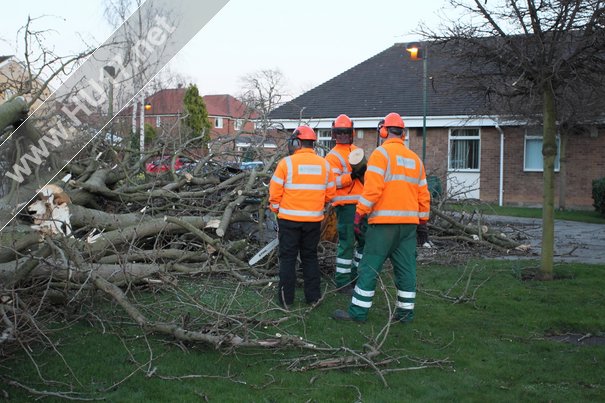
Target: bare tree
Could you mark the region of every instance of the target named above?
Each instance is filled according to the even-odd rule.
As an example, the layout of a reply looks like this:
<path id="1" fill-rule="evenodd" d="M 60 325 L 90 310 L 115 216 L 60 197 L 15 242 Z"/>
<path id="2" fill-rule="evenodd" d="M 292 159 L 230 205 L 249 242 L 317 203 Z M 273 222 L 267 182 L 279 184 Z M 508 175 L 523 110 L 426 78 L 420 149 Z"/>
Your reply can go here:
<path id="1" fill-rule="evenodd" d="M 148 94 L 153 94 L 162 90 L 167 89 L 185 87 L 189 83 L 193 81 L 192 78 L 175 71 L 168 66 L 166 66 L 151 80 L 147 84 L 145 88 Z"/>
<path id="2" fill-rule="evenodd" d="M 117 48 L 122 48 L 128 56 L 134 54 L 132 50 L 136 48 L 137 44 L 144 40 L 147 34 L 153 25 L 155 11 L 153 7 L 146 8 L 142 7 L 144 0 L 105 0 L 105 18 L 113 28 L 123 25 L 128 29 L 123 30 L 125 36 L 122 43 L 112 44 Z M 144 123 L 142 117 L 137 127 L 137 113 L 143 113 L 138 108 L 143 108 L 150 88 L 144 85 L 153 79 L 158 66 L 147 63 L 139 63 L 133 60 L 124 60 L 124 68 L 130 70 L 129 82 L 122 85 L 124 89 L 123 93 L 132 95 L 130 88 L 134 88 L 136 93 L 138 88 L 144 87 L 138 97 L 134 97 L 131 104 L 132 116 L 132 144 L 138 144 L 140 153 L 144 154 L 145 142 L 145 136 Z M 116 94 L 118 99 L 123 94 L 119 92 Z M 157 53 L 163 53 L 162 48 Z"/>
<path id="3" fill-rule="evenodd" d="M 271 126 L 269 119 L 269 113 L 277 107 L 281 105 L 282 101 L 285 96 L 285 85 L 283 75 L 279 69 L 273 70 L 268 69 L 266 70 L 261 70 L 248 74 L 241 79 L 242 87 L 241 99 L 247 104 L 249 108 L 259 114 L 260 129 L 264 131 Z"/>
<path id="4" fill-rule="evenodd" d="M 472 83 L 473 89 L 482 92 L 492 113 L 524 118 L 530 123 L 541 125 L 543 129 L 543 222 L 541 275 L 543 279 L 553 279 L 555 161 L 557 153 L 557 131 L 563 117 L 567 125 L 581 121 L 588 123 L 586 114 L 578 115 L 578 111 L 604 95 L 602 73 L 605 69 L 605 3 L 600 0 L 546 1 L 522 0 L 493 1 L 477 0 L 449 0 L 451 6 L 464 9 L 469 18 L 450 21 L 438 32 L 421 29 L 426 38 L 445 44 L 453 50 L 459 61 L 456 73 L 461 82 Z M 599 110 L 589 110 L 594 116 Z"/>
<path id="5" fill-rule="evenodd" d="M 63 56 L 56 54 L 52 47 L 46 45 L 48 31 L 37 27 L 41 19 L 28 17 L 26 23 L 18 32 L 18 39 L 14 49 L 22 49 L 15 58 L 13 65 L 2 73 L 0 92 L 10 91 L 14 97 L 0 106 L 0 157 L 4 163 L 0 167 L 2 174 L 0 195 L 4 197 L 0 202 L 0 214 L 10 208 L 13 202 L 18 202 L 17 194 L 19 187 L 15 181 L 9 179 L 6 174 L 33 145 L 39 145 L 45 129 L 56 113 L 52 105 L 42 105 L 48 98 L 53 90 L 87 58 L 95 49 L 86 46 L 83 51 Z M 52 165 L 58 163 L 59 157 L 64 150 L 49 150 L 48 164 Z M 36 116 L 26 120 L 32 110 L 37 110 Z M 44 169 L 39 167 L 36 176 L 43 176 Z M 27 187 L 29 177 L 21 183 Z"/>

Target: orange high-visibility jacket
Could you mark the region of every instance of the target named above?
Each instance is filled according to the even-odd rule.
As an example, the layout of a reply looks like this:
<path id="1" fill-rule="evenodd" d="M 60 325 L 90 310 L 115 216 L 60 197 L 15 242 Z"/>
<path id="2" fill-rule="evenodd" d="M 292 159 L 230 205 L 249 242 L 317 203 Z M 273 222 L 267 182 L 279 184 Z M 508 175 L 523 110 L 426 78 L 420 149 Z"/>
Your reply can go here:
<path id="1" fill-rule="evenodd" d="M 315 222 L 322 221 L 324 217 L 323 213 L 325 204 L 330 202 L 335 195 L 335 187 L 334 178 L 327 161 L 321 157 L 315 154 L 314 150 L 309 148 L 303 148 L 296 151 L 293 155 L 283 158 L 278 164 L 270 182 L 269 193 L 269 207 L 273 212 L 277 212 L 279 218 L 301 222 Z"/>
<path id="2" fill-rule="evenodd" d="M 399 223 L 412 224 L 418 224 L 420 220 L 425 221 L 429 219 L 430 207 L 430 197 L 424 167 L 419 157 L 405 146 L 401 137 L 387 140 L 371 154 L 368 163 L 364 184 L 364 190 L 355 210 L 362 215 L 368 215 L 368 222 L 372 224 L 395 224 Z"/>
<path id="3" fill-rule="evenodd" d="M 325 158 L 330 164 L 335 179 L 336 189 L 336 195 L 331 203 L 335 206 L 350 204 L 356 204 L 363 190 L 363 185 L 359 179 L 352 180 L 351 175 L 352 170 L 348 161 L 349 155 L 352 150 L 359 148 L 352 144 L 336 144 L 334 148 L 327 154 Z"/>

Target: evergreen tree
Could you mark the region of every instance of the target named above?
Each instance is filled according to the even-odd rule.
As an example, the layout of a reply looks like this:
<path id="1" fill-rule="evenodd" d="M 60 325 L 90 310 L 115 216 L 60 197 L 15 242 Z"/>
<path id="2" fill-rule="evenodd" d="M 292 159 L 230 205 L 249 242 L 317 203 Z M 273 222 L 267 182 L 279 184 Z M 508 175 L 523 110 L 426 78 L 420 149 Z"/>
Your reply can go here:
<path id="1" fill-rule="evenodd" d="M 186 114 L 184 121 L 185 126 L 190 129 L 189 138 L 202 137 L 201 141 L 206 144 L 210 139 L 210 131 L 211 125 L 205 103 L 196 85 L 190 84 L 185 92 L 184 101 L 184 107 Z"/>

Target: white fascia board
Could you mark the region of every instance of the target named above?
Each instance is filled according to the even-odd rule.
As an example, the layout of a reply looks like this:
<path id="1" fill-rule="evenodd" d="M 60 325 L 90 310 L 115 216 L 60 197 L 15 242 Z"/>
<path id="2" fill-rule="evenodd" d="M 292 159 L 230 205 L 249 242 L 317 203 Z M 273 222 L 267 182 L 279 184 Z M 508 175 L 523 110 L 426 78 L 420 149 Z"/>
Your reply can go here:
<path id="1" fill-rule="evenodd" d="M 435 116 L 427 117 L 426 122 L 426 127 L 495 127 L 497 124 L 501 126 L 512 125 L 518 125 L 525 124 L 521 121 L 512 119 L 502 119 L 497 117 L 479 116 L 451 115 L 453 116 Z M 356 129 L 376 128 L 379 122 L 384 117 L 365 117 L 363 118 L 352 118 Z M 324 119 L 311 119 L 305 123 L 315 129 L 330 129 L 334 119 Z M 406 128 L 423 128 L 423 116 L 419 116 L 409 117 L 403 116 Z M 293 130 L 300 125 L 300 120 L 279 120 L 275 119 L 273 123 L 280 123 L 288 130 Z"/>

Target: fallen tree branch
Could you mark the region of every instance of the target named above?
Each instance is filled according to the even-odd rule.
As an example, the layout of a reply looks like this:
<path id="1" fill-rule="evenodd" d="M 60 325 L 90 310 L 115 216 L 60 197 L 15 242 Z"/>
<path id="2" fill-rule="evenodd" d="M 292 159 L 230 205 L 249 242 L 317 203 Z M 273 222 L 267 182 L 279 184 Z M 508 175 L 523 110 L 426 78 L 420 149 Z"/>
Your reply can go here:
<path id="1" fill-rule="evenodd" d="M 233 255 L 225 248 L 219 245 L 219 240 L 211 238 L 211 237 L 195 227 L 189 223 L 177 218 L 173 217 L 165 217 L 165 221 L 182 227 L 188 230 L 193 234 L 197 236 L 205 242 L 211 245 L 217 249 L 217 251 L 236 264 L 242 268 L 248 265 Z"/>
<path id="2" fill-rule="evenodd" d="M 287 346 L 308 349 L 317 349 L 316 345 L 296 336 L 286 336 L 257 340 L 249 340 L 228 332 L 223 334 L 211 333 L 189 330 L 173 323 L 150 322 L 135 306 L 131 304 L 127 297 L 121 289 L 93 272 L 91 277 L 95 285 L 114 299 L 140 327 L 148 331 L 162 334 L 172 336 L 181 341 L 202 342 L 215 346 L 215 348 L 224 347 L 255 347 L 274 348 Z"/>

